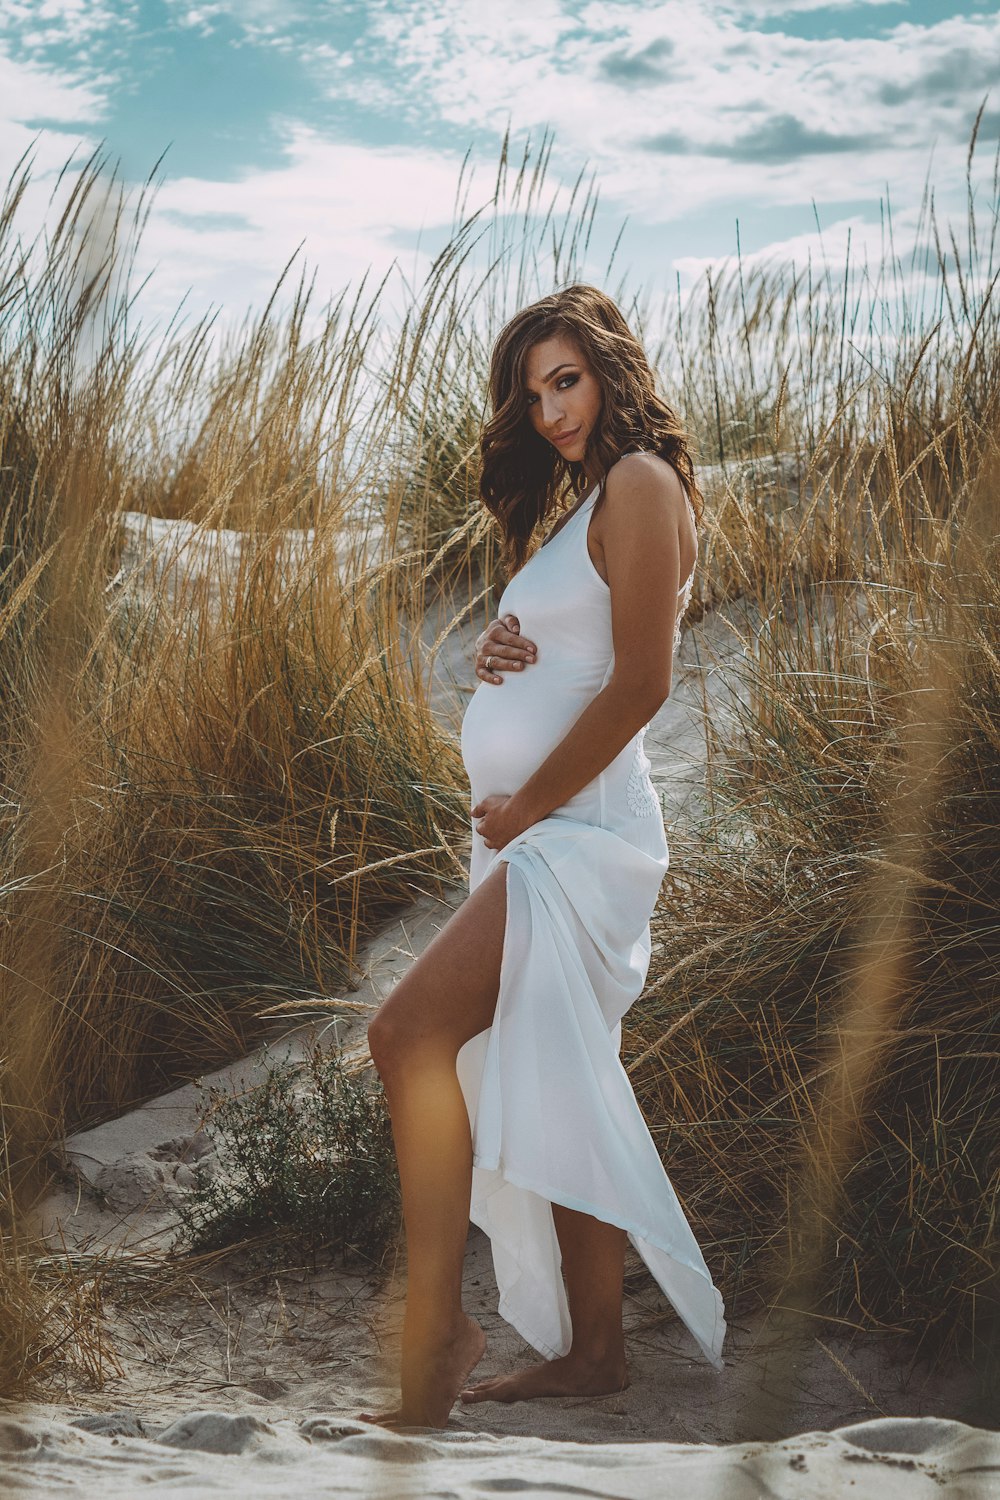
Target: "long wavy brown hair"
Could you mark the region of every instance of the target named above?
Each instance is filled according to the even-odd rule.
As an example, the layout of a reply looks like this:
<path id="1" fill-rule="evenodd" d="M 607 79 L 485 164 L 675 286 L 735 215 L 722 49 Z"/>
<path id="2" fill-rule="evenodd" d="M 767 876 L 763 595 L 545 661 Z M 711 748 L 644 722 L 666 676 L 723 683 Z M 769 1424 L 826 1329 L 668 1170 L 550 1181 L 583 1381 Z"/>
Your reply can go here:
<path id="1" fill-rule="evenodd" d="M 644 350 L 613 300 L 596 287 L 578 283 L 553 293 L 521 310 L 502 329 L 492 351 L 489 378 L 491 416 L 480 432 L 480 497 L 499 525 L 503 540 L 501 567 L 510 576 L 525 563 L 535 528 L 559 507 L 565 496 L 581 494 L 589 471 L 599 473 L 602 486 L 610 467 L 628 450 L 640 448 L 657 453 L 675 468 L 686 488 L 700 521 L 704 503 L 695 479 L 688 439 L 675 413 L 659 394 Z M 598 379 L 602 392 L 601 409 L 588 441 L 586 464 L 565 459 L 531 426 L 524 382 L 527 353 L 533 345 L 558 333 L 571 337 Z"/>

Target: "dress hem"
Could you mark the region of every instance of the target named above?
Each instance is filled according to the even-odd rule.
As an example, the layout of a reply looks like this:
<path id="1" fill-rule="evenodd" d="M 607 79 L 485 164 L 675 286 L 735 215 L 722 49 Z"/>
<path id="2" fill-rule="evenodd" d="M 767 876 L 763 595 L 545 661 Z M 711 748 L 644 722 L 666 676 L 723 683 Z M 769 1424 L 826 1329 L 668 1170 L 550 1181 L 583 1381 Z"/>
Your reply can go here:
<path id="1" fill-rule="evenodd" d="M 546 1201 L 582 1213 L 623 1230 L 629 1237 L 641 1257 L 643 1252 L 637 1241 L 647 1243 L 669 1257 L 679 1266 L 703 1279 L 714 1294 L 718 1308 L 722 1306 L 721 1296 L 706 1268 L 694 1265 L 677 1254 L 675 1250 L 661 1243 L 653 1233 L 638 1228 L 598 1209 L 595 1205 L 563 1193 L 558 1194 L 505 1167 L 501 1168 L 498 1160 L 488 1160 L 474 1153 L 473 1166 L 482 1170 L 502 1172 L 503 1180 L 513 1186 L 532 1193 Z M 719 1341 L 719 1352 L 714 1352 L 713 1345 L 703 1343 L 657 1279 L 654 1271 L 647 1265 L 651 1275 L 710 1365 L 720 1372 L 725 1367 L 720 1354 L 726 1331 L 726 1324 L 720 1310 L 716 1314 L 716 1327 L 722 1323 L 722 1337 Z M 549 1347 L 544 1340 L 537 1341 L 502 1310 L 509 1305 L 502 1297 L 498 1310 L 536 1350 L 550 1358 L 560 1357 L 556 1352 L 548 1353 Z"/>

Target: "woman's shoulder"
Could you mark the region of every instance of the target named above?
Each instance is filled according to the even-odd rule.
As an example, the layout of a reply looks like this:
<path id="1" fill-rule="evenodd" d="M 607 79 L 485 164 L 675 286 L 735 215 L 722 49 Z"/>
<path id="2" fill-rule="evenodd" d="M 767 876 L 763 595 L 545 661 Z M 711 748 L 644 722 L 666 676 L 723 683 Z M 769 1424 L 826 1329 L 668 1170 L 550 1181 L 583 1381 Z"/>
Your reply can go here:
<path id="1" fill-rule="evenodd" d="M 623 454 L 612 464 L 607 473 L 601 498 L 608 509 L 619 509 L 625 504 L 635 505 L 637 498 L 641 504 L 665 505 L 681 516 L 687 509 L 687 490 L 677 470 L 669 461 L 652 452 L 634 451 Z"/>
<path id="2" fill-rule="evenodd" d="M 605 548 L 615 538 L 665 536 L 671 533 L 679 539 L 681 578 L 688 577 L 693 569 L 697 554 L 697 527 L 687 490 L 678 472 L 668 461 L 650 453 L 630 453 L 622 456 L 609 469 L 590 538 L 599 557 L 606 567 Z"/>

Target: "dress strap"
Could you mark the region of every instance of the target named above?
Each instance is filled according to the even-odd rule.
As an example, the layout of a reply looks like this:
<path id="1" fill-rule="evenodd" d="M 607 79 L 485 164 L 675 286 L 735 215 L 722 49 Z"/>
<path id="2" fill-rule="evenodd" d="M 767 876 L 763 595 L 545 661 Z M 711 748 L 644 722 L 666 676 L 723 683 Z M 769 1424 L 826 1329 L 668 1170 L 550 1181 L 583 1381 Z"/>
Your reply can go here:
<path id="1" fill-rule="evenodd" d="M 555 538 L 570 527 L 580 513 L 587 510 L 592 504 L 600 490 L 600 483 L 592 489 L 588 496 L 578 501 L 576 507 L 567 518 L 563 518 L 557 526 L 545 539 L 540 545 L 539 550 L 543 549 L 555 540 Z"/>

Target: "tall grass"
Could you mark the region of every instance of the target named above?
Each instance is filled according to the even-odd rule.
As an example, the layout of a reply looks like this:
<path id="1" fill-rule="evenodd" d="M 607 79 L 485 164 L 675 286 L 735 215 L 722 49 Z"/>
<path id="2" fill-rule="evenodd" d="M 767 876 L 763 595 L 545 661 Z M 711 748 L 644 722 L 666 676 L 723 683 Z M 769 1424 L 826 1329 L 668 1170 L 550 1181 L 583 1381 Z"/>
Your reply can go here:
<path id="1" fill-rule="evenodd" d="M 460 827 L 459 757 L 426 710 L 424 683 L 400 650 L 398 560 L 365 546 L 347 522 L 359 492 L 394 480 L 380 471 L 377 436 L 346 465 L 345 449 L 386 416 L 368 412 L 358 428 L 358 389 L 374 309 L 340 299 L 305 338 L 309 293 L 300 285 L 280 327 L 267 311 L 210 365 L 203 324 L 156 350 L 141 348 L 127 326 L 127 285 L 113 275 L 121 257 L 114 236 L 87 290 L 70 298 L 86 198 L 104 186 L 96 163 L 82 178 L 34 281 L 20 274 L 25 259 L 16 240 L 4 246 L 5 336 L 0 381 L 7 548 L 1 642 L 5 866 L 14 876 L 3 896 L 13 933 L 26 903 L 39 912 L 33 932 L 16 940 L 45 962 L 36 1046 L 52 1079 L 52 1129 L 105 1114 L 242 1047 L 267 1002 L 335 993 L 348 982 L 359 941 L 422 881 L 461 874 L 450 841 Z M 194 522 L 162 566 L 116 575 L 122 519 L 141 506 Z M 46 805 L 33 783 L 70 754 L 74 760 L 37 852 L 24 834 Z M 185 408 L 202 415 L 190 431 L 179 418 Z"/>
<path id="2" fill-rule="evenodd" d="M 861 379 L 829 335 L 799 348 L 798 370 L 820 370 L 827 409 L 815 411 L 815 388 L 788 387 L 803 459 L 787 465 L 798 493 L 753 497 L 751 484 L 731 480 L 710 519 L 709 602 L 743 601 L 733 620 L 744 649 L 729 670 L 734 693 L 725 718 L 709 722 L 710 752 L 702 816 L 693 827 L 675 830 L 673 862 L 656 920 L 657 951 L 646 996 L 633 1012 L 625 1049 L 635 1087 L 731 1298 L 778 1300 L 855 1327 L 908 1333 L 928 1350 L 979 1352 L 996 1327 L 998 1262 L 1000 972 L 1000 669 L 998 665 L 1000 492 L 996 462 L 1000 394 L 995 266 L 975 260 L 963 270 L 957 250 L 937 262 L 933 323 L 916 321 L 899 290 L 891 351 Z M 794 304 L 796 278 L 773 274 L 771 296 L 755 298 L 744 344 L 751 355 Z M 727 303 L 712 289 L 712 317 L 740 328 L 746 289 L 735 279 Z M 967 244 L 993 245 L 998 205 L 995 194 L 981 221 L 967 225 Z M 931 243 L 943 239 L 930 214 Z"/>
<path id="3" fill-rule="evenodd" d="M 283 321 L 268 310 L 244 331 L 241 346 L 210 357 L 206 323 L 145 347 L 129 324 L 129 227 L 115 209 L 102 246 L 87 237 L 114 189 L 95 160 L 77 177 L 55 233 L 25 250 L 12 228 L 28 170 L 13 178 L 0 222 L 0 857 L 0 1086 L 6 1190 L 0 1210 L 0 1254 L 15 1344 L 12 1384 L 43 1368 L 26 1333 L 31 1308 L 47 1327 L 46 1302 L 35 1295 L 19 1213 L 43 1180 L 46 1151 L 68 1127 L 99 1119 L 245 1049 L 273 1002 L 338 994 L 351 983 L 358 946 L 385 915 L 428 885 L 463 875 L 452 842 L 466 827 L 458 752 L 427 711 L 425 678 L 402 649 L 400 561 L 347 521 L 360 493 L 397 482 L 380 460 L 386 409 L 358 413 L 357 396 L 373 306 L 339 300 L 305 338 L 309 290 L 300 286 Z M 141 570 L 122 569 L 122 527 L 139 509 L 188 517 L 189 531 L 167 539 L 173 554 Z"/>
<path id="4" fill-rule="evenodd" d="M 996 1257 L 998 1005 L 1000 954 L 996 829 L 1000 812 L 1000 686 L 995 649 L 998 606 L 995 545 L 985 550 L 960 614 L 944 605 L 917 623 L 872 591 L 874 611 L 848 632 L 850 605 L 835 594 L 824 611 L 772 622 L 740 673 L 748 695 L 709 770 L 710 812 L 676 844 L 656 927 L 659 948 L 644 1003 L 635 1010 L 627 1045 L 630 1071 L 665 1156 L 703 1227 L 730 1296 L 793 1268 L 816 1224 L 802 1213 L 803 1176 L 812 1183 L 808 1200 L 820 1202 L 830 1244 L 819 1305 L 857 1325 L 889 1327 L 968 1345 L 981 1321 Z M 937 657 L 952 666 L 947 715 L 927 723 Z M 906 778 L 916 745 L 930 760 L 916 808 Z M 847 1095 L 838 1094 L 850 1054 L 858 1054 Z M 842 1191 L 830 1188 L 830 1161 L 843 1168 Z"/>

